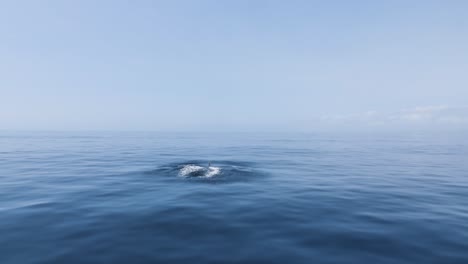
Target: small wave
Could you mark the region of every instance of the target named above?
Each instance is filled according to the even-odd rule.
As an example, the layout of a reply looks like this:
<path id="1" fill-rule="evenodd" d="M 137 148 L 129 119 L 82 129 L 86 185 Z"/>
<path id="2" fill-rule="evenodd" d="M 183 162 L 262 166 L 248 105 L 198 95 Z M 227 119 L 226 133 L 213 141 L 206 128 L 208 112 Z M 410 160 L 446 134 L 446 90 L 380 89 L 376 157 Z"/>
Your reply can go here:
<path id="1" fill-rule="evenodd" d="M 245 181 L 264 175 L 266 174 L 253 168 L 251 163 L 234 161 L 215 161 L 216 166 L 205 166 L 209 162 L 205 160 L 194 160 L 192 161 L 171 163 L 160 166 L 156 169 L 148 172 L 148 173 L 158 175 L 171 177 L 176 176 L 182 178 L 190 179 L 194 181 L 211 182 L 211 183 Z"/>
<path id="2" fill-rule="evenodd" d="M 179 176 L 188 177 L 204 177 L 209 178 L 219 174 L 222 170 L 218 167 L 209 166 L 211 167 L 204 167 L 197 165 L 191 164 L 187 164 L 189 165 L 184 165 L 179 171 Z"/>
<path id="3" fill-rule="evenodd" d="M 221 170 L 219 167 L 209 167 L 207 172 L 205 176 L 206 177 L 212 177 L 216 175 L 220 174 Z"/>
<path id="4" fill-rule="evenodd" d="M 204 170 L 204 168 L 200 166 L 196 165 L 186 165 L 182 167 L 179 172 L 179 176 L 187 176 L 192 174 L 196 174 Z"/>

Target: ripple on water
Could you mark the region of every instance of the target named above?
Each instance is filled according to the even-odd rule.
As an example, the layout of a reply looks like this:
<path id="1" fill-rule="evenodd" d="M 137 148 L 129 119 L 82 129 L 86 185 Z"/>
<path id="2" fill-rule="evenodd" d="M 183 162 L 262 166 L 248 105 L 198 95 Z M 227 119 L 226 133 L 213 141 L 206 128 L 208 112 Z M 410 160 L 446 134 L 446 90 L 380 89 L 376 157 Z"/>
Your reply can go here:
<path id="1" fill-rule="evenodd" d="M 244 162 L 222 161 L 213 162 L 213 165 L 208 165 L 209 163 L 205 161 L 188 161 L 186 162 L 182 162 L 172 163 L 160 166 L 156 169 L 149 172 L 150 174 L 168 177 L 176 177 L 193 181 L 214 182 L 228 182 L 247 181 L 263 175 L 265 174 L 258 170 L 254 169 L 252 164 Z"/>

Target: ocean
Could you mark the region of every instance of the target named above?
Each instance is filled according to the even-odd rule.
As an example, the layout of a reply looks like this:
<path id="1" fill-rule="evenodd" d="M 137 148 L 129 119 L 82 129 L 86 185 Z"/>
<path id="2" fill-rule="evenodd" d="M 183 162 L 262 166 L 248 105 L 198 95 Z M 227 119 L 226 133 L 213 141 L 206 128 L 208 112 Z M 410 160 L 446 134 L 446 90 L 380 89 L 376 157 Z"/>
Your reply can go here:
<path id="1" fill-rule="evenodd" d="M 73 263 L 373 263 L 468 263 L 468 136 L 461 133 L 301 133 L 250 133 L 86 132 L 0 132 L 0 264 Z"/>

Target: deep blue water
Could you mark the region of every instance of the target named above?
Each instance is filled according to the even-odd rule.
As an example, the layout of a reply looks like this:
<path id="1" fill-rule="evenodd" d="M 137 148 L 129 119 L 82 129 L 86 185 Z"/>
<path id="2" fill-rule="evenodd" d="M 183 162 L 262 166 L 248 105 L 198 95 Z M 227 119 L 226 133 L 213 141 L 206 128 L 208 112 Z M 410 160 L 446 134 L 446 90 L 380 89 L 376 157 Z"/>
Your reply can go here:
<path id="1" fill-rule="evenodd" d="M 441 134 L 437 135 L 409 134 L 392 135 L 362 134 L 347 135 L 327 134 L 221 133 L 217 134 L 161 133 L 65 133 L 51 132 L 29 133 L 0 132 L 0 263 L 308 263 L 468 263 L 468 136 Z"/>

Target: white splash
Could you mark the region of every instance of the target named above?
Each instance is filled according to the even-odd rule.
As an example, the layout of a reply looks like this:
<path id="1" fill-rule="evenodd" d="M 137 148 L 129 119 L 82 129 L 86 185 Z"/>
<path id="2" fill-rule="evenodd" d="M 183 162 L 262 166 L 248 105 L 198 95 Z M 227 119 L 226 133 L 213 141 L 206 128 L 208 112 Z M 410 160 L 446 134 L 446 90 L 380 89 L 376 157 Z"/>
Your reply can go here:
<path id="1" fill-rule="evenodd" d="M 188 164 L 190 165 L 185 165 L 181 168 L 179 172 L 179 176 L 187 177 L 194 176 L 209 178 L 219 174 L 221 172 L 221 168 L 212 166 L 208 167 L 204 167 L 192 164 Z"/>
<path id="2" fill-rule="evenodd" d="M 207 171 L 204 176 L 205 177 L 210 178 L 208 177 L 212 177 L 219 174 L 221 170 L 219 167 L 209 166 L 211 167 L 208 167 Z"/>
<path id="3" fill-rule="evenodd" d="M 193 173 L 202 171 L 204 168 L 200 166 L 196 165 L 186 165 L 180 169 L 179 174 L 181 176 L 188 176 Z"/>

